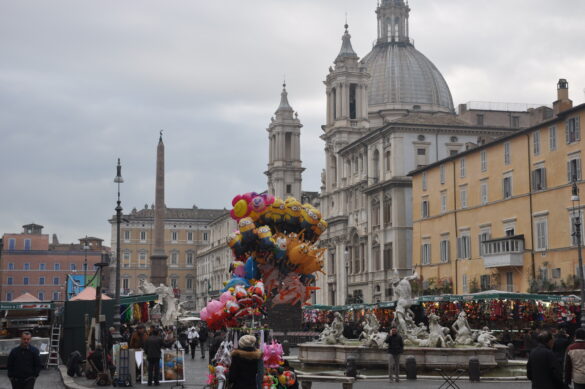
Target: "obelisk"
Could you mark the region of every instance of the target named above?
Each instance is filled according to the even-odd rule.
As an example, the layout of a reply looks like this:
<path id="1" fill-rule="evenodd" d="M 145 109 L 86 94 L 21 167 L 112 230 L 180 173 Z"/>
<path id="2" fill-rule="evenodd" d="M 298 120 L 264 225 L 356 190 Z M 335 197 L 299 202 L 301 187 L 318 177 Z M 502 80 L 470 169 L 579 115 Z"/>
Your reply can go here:
<path id="1" fill-rule="evenodd" d="M 162 131 L 161 129 L 157 150 L 156 173 L 155 196 L 154 223 L 154 245 L 152 255 L 150 256 L 151 262 L 151 275 L 150 280 L 156 287 L 160 284 L 166 284 L 168 271 L 167 262 L 167 255 L 165 254 L 164 241 L 165 206 L 164 195 L 164 144 L 162 138 Z"/>

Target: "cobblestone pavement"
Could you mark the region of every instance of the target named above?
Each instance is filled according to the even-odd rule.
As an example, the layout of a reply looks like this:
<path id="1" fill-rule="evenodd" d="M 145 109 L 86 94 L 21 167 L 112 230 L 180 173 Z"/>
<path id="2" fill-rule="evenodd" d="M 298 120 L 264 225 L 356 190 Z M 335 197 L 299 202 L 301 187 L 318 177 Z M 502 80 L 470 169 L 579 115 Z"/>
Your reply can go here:
<path id="1" fill-rule="evenodd" d="M 65 388 L 62 383 L 60 374 L 59 374 L 58 370 L 54 368 L 48 369 L 43 369 L 40 375 L 35 384 L 35 388 L 52 389 L 52 388 L 59 389 L 63 389 Z M 11 389 L 11 384 L 7 376 L 7 372 L 5 369 L 0 371 L 0 389 Z"/>

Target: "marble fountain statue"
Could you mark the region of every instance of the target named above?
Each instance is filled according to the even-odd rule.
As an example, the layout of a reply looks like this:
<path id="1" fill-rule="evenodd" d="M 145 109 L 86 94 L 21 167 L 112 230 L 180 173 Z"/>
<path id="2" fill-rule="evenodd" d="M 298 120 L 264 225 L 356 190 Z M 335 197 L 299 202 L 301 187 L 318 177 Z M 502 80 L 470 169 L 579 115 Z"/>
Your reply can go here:
<path id="1" fill-rule="evenodd" d="M 441 325 L 438 315 L 431 313 L 428 318 L 428 328 L 422 323 L 416 324 L 411 308 L 413 301 L 410 281 L 418 279 L 417 273 L 401 278 L 395 273 L 393 279 L 394 301 L 396 302 L 395 315 L 392 325 L 396 327 L 404 340 L 405 348 L 404 356 L 414 355 L 419 367 L 426 368 L 451 367 L 467 365 L 470 357 L 478 358 L 482 367 L 494 367 L 507 364 L 506 347 L 494 344 L 495 338 L 489 328 L 485 327 L 480 330 L 473 330 L 468 323 L 465 311 L 461 311 L 450 329 Z M 362 323 L 363 330 L 360 334 L 358 340 L 348 340 L 343 335 L 343 318 L 339 312 L 335 312 L 333 322 L 325 327 L 318 340 L 314 342 L 299 344 L 299 360 L 304 364 L 344 365 L 350 354 L 356 357 L 356 363 L 363 366 L 380 365 L 387 365 L 386 338 L 387 332 L 380 331 L 380 325 L 375 315 L 371 313 L 366 314 Z"/>

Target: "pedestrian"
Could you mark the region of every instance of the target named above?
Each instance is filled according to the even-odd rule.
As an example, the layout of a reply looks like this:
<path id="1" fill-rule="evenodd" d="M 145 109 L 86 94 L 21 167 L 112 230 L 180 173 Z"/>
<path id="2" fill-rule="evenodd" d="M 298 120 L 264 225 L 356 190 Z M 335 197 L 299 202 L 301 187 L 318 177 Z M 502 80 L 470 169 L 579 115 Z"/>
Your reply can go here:
<path id="1" fill-rule="evenodd" d="M 130 349 L 142 349 L 145 341 L 146 341 L 147 337 L 146 330 L 144 325 L 140 324 L 131 336 L 129 346 Z"/>
<path id="2" fill-rule="evenodd" d="M 573 384 L 574 389 L 585 389 L 585 329 L 579 327 L 575 332 L 575 342 L 568 347 L 565 358 L 564 371 L 564 381 L 565 385 Z"/>
<path id="3" fill-rule="evenodd" d="M 554 338 L 554 342 L 552 350 L 556 357 L 559 362 L 560 366 L 564 366 L 564 360 L 566 351 L 568 347 L 571 343 L 571 338 L 566 332 L 565 327 L 560 327 L 556 334 Z"/>
<path id="4" fill-rule="evenodd" d="M 201 358 L 204 359 L 205 355 L 206 345 L 208 337 L 208 330 L 204 324 L 200 323 L 198 332 L 199 336 L 199 343 L 201 351 Z"/>
<path id="5" fill-rule="evenodd" d="M 222 330 L 218 331 L 215 332 L 212 340 L 209 346 L 209 362 L 211 365 L 214 361 L 217 353 L 221 345 L 225 338 L 225 332 L 222 328 Z"/>
<path id="6" fill-rule="evenodd" d="M 38 349 L 30 344 L 32 336 L 30 332 L 25 331 L 21 333 L 20 345 L 12 349 L 8 357 L 7 364 L 7 374 L 11 382 L 13 389 L 33 389 L 37 377 L 39 376 L 41 368 L 41 363 Z"/>
<path id="7" fill-rule="evenodd" d="M 531 352 L 528 358 L 527 367 L 527 378 L 532 381 L 532 389 L 563 389 L 561 367 L 552 350 L 554 341 L 552 335 L 547 331 L 543 331 L 538 334 L 538 344 Z"/>
<path id="8" fill-rule="evenodd" d="M 155 387 L 159 385 L 160 368 L 161 352 L 163 346 L 163 340 L 161 336 L 159 336 L 159 332 L 160 331 L 156 330 L 150 334 L 146 340 L 144 346 L 144 351 L 146 355 L 147 359 L 148 381 L 148 386 L 152 386 L 153 380 Z"/>
<path id="9" fill-rule="evenodd" d="M 262 357 L 262 353 L 255 347 L 256 339 L 253 335 L 244 335 L 239 339 L 238 343 L 239 349 L 232 350 L 231 359 L 231 365 L 228 374 L 228 383 L 232 389 L 257 389 L 257 375 L 260 361 Z"/>
<path id="10" fill-rule="evenodd" d="M 193 324 L 193 326 L 189 328 L 187 335 L 188 340 L 190 348 L 191 356 L 192 359 L 194 359 L 196 348 L 198 344 L 199 340 L 199 335 L 195 326 Z"/>
<path id="11" fill-rule="evenodd" d="M 394 325 L 391 330 L 390 334 L 388 334 L 385 340 L 385 343 L 388 343 L 388 351 L 389 355 L 388 368 L 389 381 L 392 382 L 392 376 L 395 375 L 395 381 L 399 383 L 399 372 L 400 356 L 404 350 L 404 343 L 402 337 L 398 333 L 397 329 Z"/>
<path id="12" fill-rule="evenodd" d="M 165 347 L 168 348 L 172 348 L 176 341 L 172 326 L 165 329 L 165 333 L 166 331 L 163 342 Z"/>

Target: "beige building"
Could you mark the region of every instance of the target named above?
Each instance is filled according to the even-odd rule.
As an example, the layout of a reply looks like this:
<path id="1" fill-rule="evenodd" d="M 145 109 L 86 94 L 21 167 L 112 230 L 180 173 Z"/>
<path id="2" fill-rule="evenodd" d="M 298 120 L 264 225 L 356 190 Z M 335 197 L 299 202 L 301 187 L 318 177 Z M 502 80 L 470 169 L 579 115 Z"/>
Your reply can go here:
<path id="1" fill-rule="evenodd" d="M 577 271 L 577 257 L 575 227 L 576 217 L 582 217 L 583 207 L 579 201 L 572 201 L 572 181 L 577 180 L 579 189 L 583 190 L 581 164 L 584 145 L 580 138 L 580 124 L 585 118 L 585 104 L 574 107 L 568 97 L 568 84 L 565 79 L 558 82 L 558 100 L 553 104 L 554 116 L 550 120 L 418 169 L 411 173 L 413 189 L 413 266 L 422 276 L 422 286 L 426 293 L 450 292 L 465 293 L 491 289 L 525 292 L 574 290 Z"/>
<path id="2" fill-rule="evenodd" d="M 195 206 L 191 208 L 167 208 L 165 212 L 164 231 L 165 252 L 167 256 L 168 272 L 168 285 L 172 286 L 183 301 L 194 301 L 196 284 L 196 257 L 199 250 L 210 244 L 211 232 L 210 223 L 227 212 L 226 210 L 208 209 L 199 209 Z M 123 215 L 123 222 L 121 226 L 121 294 L 137 293 L 141 281 L 150 278 L 150 257 L 153 247 L 154 209 L 146 207 L 140 210 L 133 209 L 131 213 Z M 109 219 L 112 226 L 112 252 L 116 253 L 116 218 Z"/>
<path id="3" fill-rule="evenodd" d="M 507 127 L 519 129 L 530 127 L 549 119 L 553 118 L 553 110 L 543 105 L 533 105 L 518 103 L 509 103 L 481 102 L 476 101 L 458 105 L 458 118 L 472 125 L 483 126 L 490 126 Z"/>

